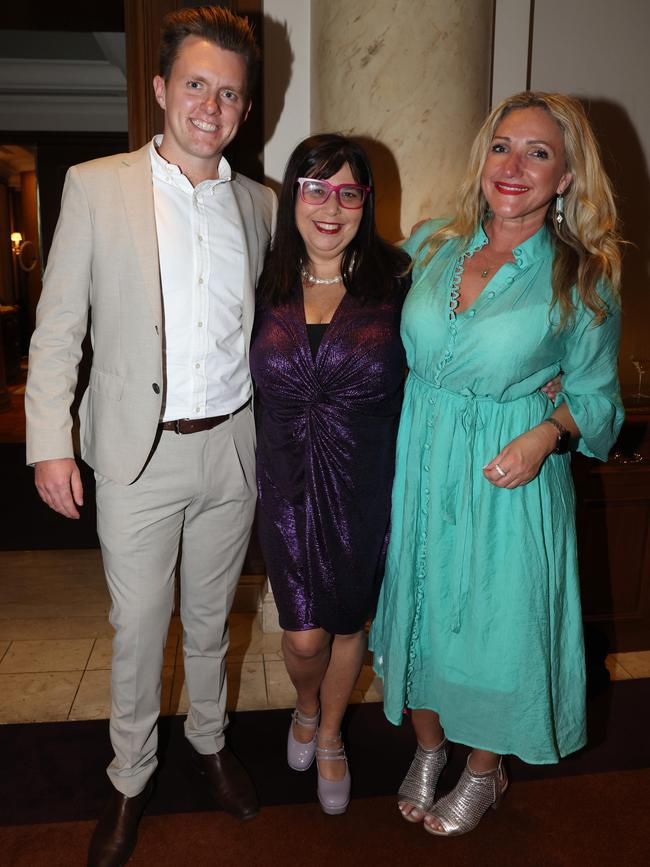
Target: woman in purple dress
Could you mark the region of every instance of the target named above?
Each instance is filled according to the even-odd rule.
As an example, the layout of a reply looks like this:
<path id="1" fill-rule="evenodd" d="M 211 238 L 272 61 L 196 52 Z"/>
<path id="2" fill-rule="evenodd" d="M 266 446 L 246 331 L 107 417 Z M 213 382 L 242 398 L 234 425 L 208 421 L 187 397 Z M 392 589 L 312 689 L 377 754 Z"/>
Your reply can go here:
<path id="1" fill-rule="evenodd" d="M 384 567 L 395 444 L 406 360 L 398 331 L 401 307 L 407 284 L 408 255 L 379 238 L 375 226 L 372 178 L 367 156 L 357 143 L 336 134 L 308 137 L 290 156 L 281 190 L 277 229 L 258 288 L 258 310 L 250 357 L 257 393 L 259 528 L 262 546 L 284 634 L 282 644 L 286 667 L 298 694 L 289 732 L 287 758 L 294 770 L 306 770 L 317 757 L 319 801 L 325 813 L 344 813 L 349 801 L 350 777 L 340 733 L 341 721 L 360 671 L 366 647 L 365 624 L 374 611 Z"/>

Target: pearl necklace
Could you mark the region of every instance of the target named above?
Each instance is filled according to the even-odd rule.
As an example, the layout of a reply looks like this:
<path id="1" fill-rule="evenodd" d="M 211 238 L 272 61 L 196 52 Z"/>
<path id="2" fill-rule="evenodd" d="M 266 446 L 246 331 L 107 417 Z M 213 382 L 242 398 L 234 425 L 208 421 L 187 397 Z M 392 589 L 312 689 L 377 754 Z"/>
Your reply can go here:
<path id="1" fill-rule="evenodd" d="M 302 266 L 300 271 L 302 278 L 313 285 L 332 285 L 341 283 L 343 279 L 341 275 L 331 278 L 318 278 L 310 273 Z"/>

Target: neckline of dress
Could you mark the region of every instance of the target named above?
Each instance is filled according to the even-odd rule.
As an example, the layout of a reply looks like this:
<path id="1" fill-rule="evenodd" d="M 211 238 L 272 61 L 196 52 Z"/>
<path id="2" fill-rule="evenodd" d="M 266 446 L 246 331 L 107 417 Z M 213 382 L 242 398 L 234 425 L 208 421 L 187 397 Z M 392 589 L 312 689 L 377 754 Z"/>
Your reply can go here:
<path id="1" fill-rule="evenodd" d="M 308 323 L 306 316 L 304 302 L 304 291 L 301 283 L 300 282 L 297 302 L 300 310 L 302 323 L 306 326 L 309 324 L 322 324 L 320 323 Z M 338 318 L 343 307 L 349 297 L 349 292 L 346 291 L 341 298 L 334 311 L 333 312 L 328 325 L 333 325 Z"/>
<path id="2" fill-rule="evenodd" d="M 520 268 L 525 267 L 547 254 L 551 246 L 551 238 L 547 227 L 544 223 L 538 230 L 518 245 L 512 248 L 515 264 Z M 467 258 L 489 243 L 489 239 L 481 222 L 462 255 Z"/>
<path id="3" fill-rule="evenodd" d="M 306 319 L 304 303 L 304 292 L 301 281 L 299 282 L 295 300 L 296 305 L 298 309 L 297 314 L 302 326 L 302 339 L 303 345 L 308 351 L 308 355 L 315 370 L 324 347 L 328 345 L 333 329 L 340 316 L 341 312 L 350 296 L 347 290 L 340 300 L 331 317 L 329 323 L 308 323 Z M 313 356 L 309 339 L 308 329 L 310 325 L 326 325 L 315 357 Z"/>

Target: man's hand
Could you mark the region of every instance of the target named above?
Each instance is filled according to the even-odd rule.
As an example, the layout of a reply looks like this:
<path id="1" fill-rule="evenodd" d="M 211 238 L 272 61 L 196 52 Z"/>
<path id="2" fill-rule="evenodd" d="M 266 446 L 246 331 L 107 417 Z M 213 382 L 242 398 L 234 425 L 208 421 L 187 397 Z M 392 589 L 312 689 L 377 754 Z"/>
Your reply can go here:
<path id="1" fill-rule="evenodd" d="M 74 459 L 70 458 L 57 459 L 41 461 L 35 464 L 35 484 L 39 494 L 44 502 L 55 511 L 66 517 L 78 519 L 79 515 L 77 508 L 83 506 L 83 487 L 78 467 Z"/>

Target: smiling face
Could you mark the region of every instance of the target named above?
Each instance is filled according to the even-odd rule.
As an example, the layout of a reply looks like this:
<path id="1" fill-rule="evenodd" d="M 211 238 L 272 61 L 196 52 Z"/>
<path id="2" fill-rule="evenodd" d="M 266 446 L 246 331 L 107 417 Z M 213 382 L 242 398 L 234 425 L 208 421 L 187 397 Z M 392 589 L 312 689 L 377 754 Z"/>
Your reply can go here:
<path id="1" fill-rule="evenodd" d="M 563 133 L 551 115 L 543 109 L 534 107 L 510 111 L 498 124 L 481 174 L 481 187 L 494 217 L 509 221 L 516 221 L 533 229 L 539 228 L 543 223 L 549 206 L 557 194 L 564 192 L 569 185 L 572 175 L 567 169 Z"/>
<path id="2" fill-rule="evenodd" d="M 322 205 L 306 204 L 296 192 L 295 213 L 296 226 L 305 244 L 309 261 L 313 266 L 324 265 L 331 266 L 336 263 L 339 267 L 345 249 L 357 233 L 363 214 L 363 208 L 355 209 L 342 208 L 339 204 L 334 191 Z M 347 161 L 335 174 L 325 179 L 334 184 L 358 184 Z"/>
<path id="3" fill-rule="evenodd" d="M 164 136 L 160 152 L 164 158 L 180 167 L 192 180 L 216 177 L 216 170 L 223 151 L 234 138 L 249 112 L 250 104 L 247 94 L 246 61 L 242 55 L 219 47 L 210 41 L 189 35 L 181 45 L 167 81 L 158 75 L 154 79 L 154 89 L 158 103 L 165 112 Z"/>

